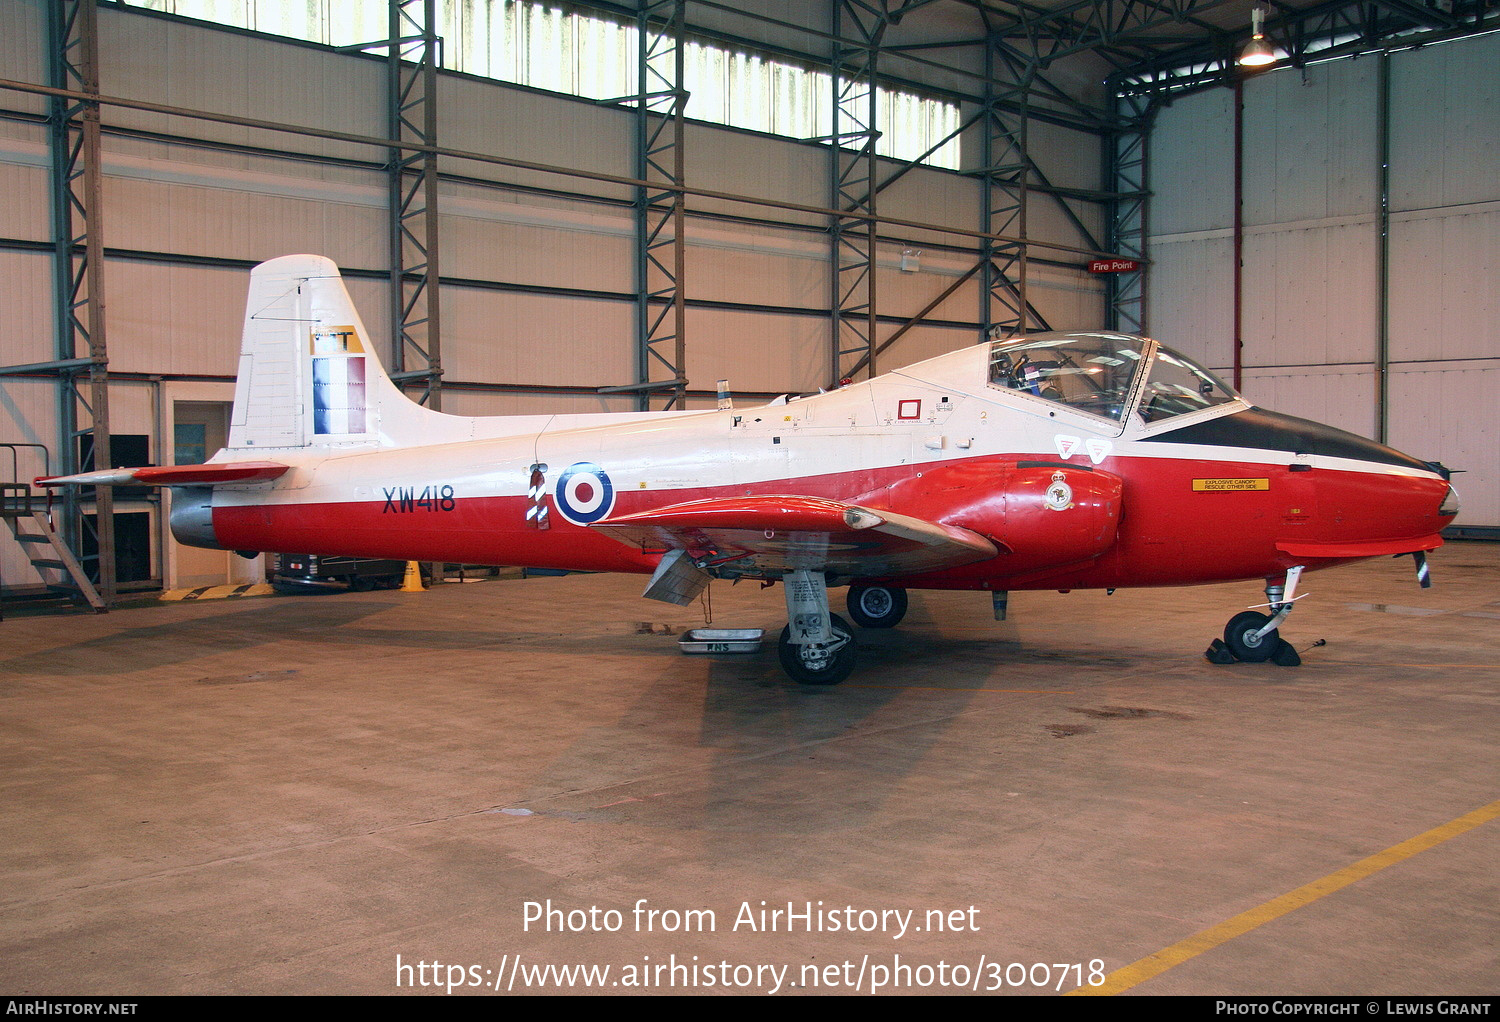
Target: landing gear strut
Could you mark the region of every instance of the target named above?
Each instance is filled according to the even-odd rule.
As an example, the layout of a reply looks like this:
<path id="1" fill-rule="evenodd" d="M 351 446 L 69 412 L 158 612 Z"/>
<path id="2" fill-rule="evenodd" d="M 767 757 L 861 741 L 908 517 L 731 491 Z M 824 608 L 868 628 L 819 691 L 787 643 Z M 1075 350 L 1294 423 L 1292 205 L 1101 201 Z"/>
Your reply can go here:
<path id="1" fill-rule="evenodd" d="M 1235 615 L 1226 625 L 1223 641 L 1215 640 L 1204 655 L 1214 663 L 1229 663 L 1236 660 L 1256 663 L 1271 660 L 1282 666 L 1297 666 L 1301 661 L 1295 649 L 1279 636 L 1278 628 L 1294 608 L 1294 592 L 1303 569 L 1301 565 L 1287 569 L 1284 585 L 1269 580 L 1266 589 L 1268 615 L 1251 610 Z"/>
<path id="2" fill-rule="evenodd" d="M 855 643 L 853 630 L 843 619 L 830 613 L 825 579 L 821 573 L 799 570 L 788 573 L 783 580 L 787 603 L 789 622 L 782 632 L 778 644 L 778 656 L 785 672 L 797 682 L 815 685 L 834 685 L 847 678 L 855 666 Z"/>

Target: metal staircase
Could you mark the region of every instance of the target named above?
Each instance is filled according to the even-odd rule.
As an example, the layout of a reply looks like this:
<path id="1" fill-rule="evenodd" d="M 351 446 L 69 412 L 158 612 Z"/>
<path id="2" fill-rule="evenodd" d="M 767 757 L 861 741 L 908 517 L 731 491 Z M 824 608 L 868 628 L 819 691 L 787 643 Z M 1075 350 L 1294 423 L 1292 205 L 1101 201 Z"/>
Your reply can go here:
<path id="1" fill-rule="evenodd" d="M 49 591 L 89 605 L 98 613 L 105 613 L 107 606 L 80 561 L 69 548 L 53 523 L 49 497 L 39 493 L 28 483 L 11 481 L 0 483 L 0 516 Z M 4 444 L 0 446 L 11 448 L 14 462 L 14 449 L 19 446 L 40 446 Z"/>

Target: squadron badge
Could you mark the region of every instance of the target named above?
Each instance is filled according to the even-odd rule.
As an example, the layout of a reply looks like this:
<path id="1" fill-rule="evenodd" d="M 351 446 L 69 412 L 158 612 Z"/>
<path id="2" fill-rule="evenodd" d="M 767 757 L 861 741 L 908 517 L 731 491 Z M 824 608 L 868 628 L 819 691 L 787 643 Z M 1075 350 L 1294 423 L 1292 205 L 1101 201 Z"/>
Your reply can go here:
<path id="1" fill-rule="evenodd" d="M 1053 474 L 1051 482 L 1046 493 L 1045 502 L 1047 507 L 1056 511 L 1066 510 L 1074 506 L 1072 488 L 1066 481 L 1063 471 L 1058 471 Z"/>

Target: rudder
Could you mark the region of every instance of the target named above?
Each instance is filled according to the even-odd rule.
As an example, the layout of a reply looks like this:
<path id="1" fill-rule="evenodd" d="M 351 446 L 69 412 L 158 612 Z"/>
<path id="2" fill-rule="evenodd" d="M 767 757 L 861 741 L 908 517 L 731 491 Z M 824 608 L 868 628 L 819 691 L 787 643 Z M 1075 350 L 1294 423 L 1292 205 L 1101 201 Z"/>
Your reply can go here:
<path id="1" fill-rule="evenodd" d="M 260 450 L 322 446 L 359 446 L 399 440 L 390 434 L 430 413 L 411 402 L 390 381 L 345 287 L 336 264 L 326 257 L 305 254 L 285 256 L 260 264 L 251 273 L 228 448 Z"/>

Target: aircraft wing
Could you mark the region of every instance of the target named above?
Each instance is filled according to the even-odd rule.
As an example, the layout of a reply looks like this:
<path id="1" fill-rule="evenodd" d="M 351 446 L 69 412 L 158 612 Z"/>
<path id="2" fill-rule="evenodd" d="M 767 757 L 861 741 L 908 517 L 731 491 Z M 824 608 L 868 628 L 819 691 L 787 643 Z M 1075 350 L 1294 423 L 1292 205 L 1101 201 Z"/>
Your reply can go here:
<path id="1" fill-rule="evenodd" d="M 278 478 L 289 470 L 289 466 L 272 462 L 224 462 L 210 464 L 107 469 L 64 476 L 36 479 L 36 485 L 50 487 L 71 484 L 91 486 L 110 485 L 209 486 L 224 484 L 267 481 Z"/>
<path id="2" fill-rule="evenodd" d="M 727 567 L 751 575 L 776 576 L 795 569 L 820 570 L 851 578 L 885 577 L 937 570 L 991 558 L 999 551 L 988 539 L 970 530 L 827 499 L 794 495 L 749 495 L 742 497 L 705 499 L 614 517 L 591 526 L 624 543 L 644 549 L 685 549 L 700 563 Z"/>

